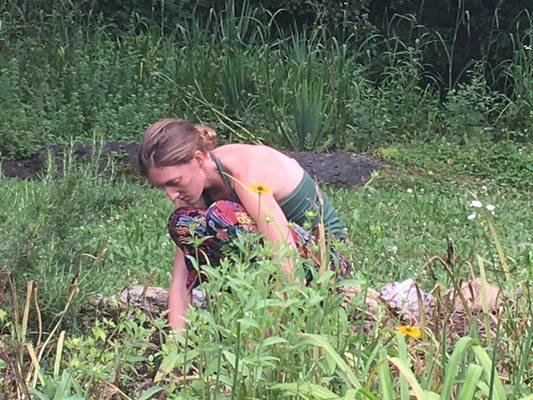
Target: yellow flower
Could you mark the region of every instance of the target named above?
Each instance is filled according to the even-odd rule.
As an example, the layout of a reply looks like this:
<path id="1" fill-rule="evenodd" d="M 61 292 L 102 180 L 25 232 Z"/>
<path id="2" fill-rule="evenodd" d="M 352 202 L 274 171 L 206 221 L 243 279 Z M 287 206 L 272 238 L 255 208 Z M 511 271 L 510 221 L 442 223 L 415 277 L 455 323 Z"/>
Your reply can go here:
<path id="1" fill-rule="evenodd" d="M 421 337 L 422 333 L 421 329 L 415 326 L 405 326 L 401 325 L 403 326 L 397 326 L 396 331 L 400 333 L 405 337 L 410 337 L 414 339 L 418 339 Z"/>
<path id="2" fill-rule="evenodd" d="M 254 185 L 250 185 L 249 187 L 252 191 L 261 195 L 266 195 L 270 194 L 270 189 L 267 185 L 261 184 L 252 184 Z"/>

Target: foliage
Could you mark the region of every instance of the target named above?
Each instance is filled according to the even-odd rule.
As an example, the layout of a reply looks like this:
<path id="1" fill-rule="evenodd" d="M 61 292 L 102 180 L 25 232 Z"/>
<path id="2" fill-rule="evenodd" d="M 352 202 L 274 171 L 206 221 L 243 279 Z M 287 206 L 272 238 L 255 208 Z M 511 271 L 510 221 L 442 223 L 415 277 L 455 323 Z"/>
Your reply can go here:
<path id="1" fill-rule="evenodd" d="M 512 35 L 513 53 L 496 67 L 483 58 L 461 69 L 462 79 L 444 79 L 427 57 L 428 50 L 443 41 L 443 46 L 453 46 L 407 16 L 395 16 L 394 24 L 410 24 L 410 39 L 395 31 L 384 34 L 365 32 L 358 28 L 352 34 L 339 37 L 329 34 L 322 13 L 311 27 L 295 25 L 288 30 L 280 26 L 276 17 L 251 4 L 240 7 L 230 1 L 208 13 L 192 11 L 181 15 L 184 19 L 172 24 L 171 32 L 161 28 L 159 18 L 128 10 L 123 16 L 132 14 L 127 26 L 106 24 L 106 12 L 98 15 L 99 2 L 48 2 L 41 13 L 27 3 L 7 2 L 2 10 L 0 77 L 0 150 L 3 155 L 29 155 L 46 143 L 89 142 L 95 134 L 109 139 L 136 140 L 149 122 L 171 115 L 212 124 L 229 140 L 260 141 L 274 146 L 313 150 L 366 149 L 392 142 L 447 136 L 452 141 L 469 143 L 490 140 L 530 140 L 532 132 L 531 122 L 531 30 L 522 30 L 532 19 L 517 20 L 517 31 Z M 172 10 L 183 5 L 174 2 L 155 2 L 150 10 Z M 448 65 L 456 72 L 453 55 L 448 51 Z M 122 2 L 106 3 L 105 7 L 127 7 Z"/>
<path id="2" fill-rule="evenodd" d="M 479 343 L 475 326 L 471 328 L 471 336 L 462 338 L 450 348 L 431 327 L 424 327 L 421 339 L 405 339 L 391 328 L 399 321 L 380 319 L 369 332 L 356 330 L 350 309 L 340 307 L 342 298 L 336 291 L 338 285 L 331 272 L 318 278 L 309 286 L 287 281 L 276 262 L 269 259 L 269 250 L 254 245 L 243 237 L 237 244 L 242 250 L 217 268 L 203 267 L 209 278 L 201 287 L 212 296 L 205 308 L 193 308 L 188 312 L 189 326 L 181 337 L 170 333 L 163 318 L 152 319 L 136 310 L 130 309 L 110 317 L 100 317 L 81 335 L 58 334 L 59 321 L 42 343 L 40 334 L 34 351 L 27 316 L 35 311 L 31 285 L 19 312 L 7 319 L 7 313 L 0 314 L 0 342 L 15 350 L 21 373 L 13 383 L 24 394 L 24 387 L 41 399 L 71 395 L 83 398 L 119 395 L 124 398 L 150 398 L 160 392 L 179 398 L 209 398 L 213 393 L 223 397 L 276 399 L 282 394 L 311 399 L 377 399 L 409 398 L 410 393 L 420 400 L 437 398 L 471 400 L 476 394 L 486 398 L 505 399 L 508 394 L 518 399 L 527 394 L 527 360 L 532 328 L 518 319 L 520 315 L 506 314 L 506 325 L 497 334 L 501 348 Z M 351 306 L 364 312 L 366 306 L 362 295 Z M 23 362 L 26 356 L 38 353 L 29 364 Z M 509 364 L 503 363 L 504 355 L 514 361 Z M 504 383 L 499 375 L 505 373 L 509 379 Z M 46 347 L 56 348 L 44 357 Z M 296 269 L 304 267 L 300 259 Z"/>
<path id="3" fill-rule="evenodd" d="M 533 131 L 532 20 L 527 6 L 519 1 L 497 3 L 378 1 L 201 1 L 7 1 L 0 5 L 0 151 L 3 156 L 25 156 L 47 143 L 96 142 L 95 138 L 136 140 L 149 122 L 172 115 L 213 124 L 224 140 L 258 142 L 303 150 L 371 150 L 391 164 L 359 189 L 326 188 L 350 231 L 350 243 L 342 248 L 355 267 L 350 280 L 338 284 L 327 274 L 307 286 L 284 281 L 271 249 L 241 236 L 220 268 L 204 267 L 211 279 L 203 286 L 210 298 L 207 307 L 190 310 L 188 331 L 181 338 L 170 333 L 164 316 L 152 318 L 132 309 L 109 315 L 98 309 L 97 299 L 137 282 L 168 287 L 174 247 L 163 226 L 171 207 L 159 191 L 118 174 L 113 163 L 103 164 L 97 157 L 86 164 L 79 163 L 67 146 L 65 164 L 58 166 L 49 157 L 47 170 L 40 181 L 17 181 L 0 177 L 0 362 L 0 390 L 5 397 L 150 399 L 162 395 L 174 398 L 233 398 L 378 399 L 521 398 L 528 394 L 529 352 L 533 338 L 529 285 L 533 253 L 528 233 L 532 232 L 530 197 L 533 164 L 529 144 Z M 358 297 L 350 310 L 341 307 L 340 286 L 356 283 L 369 288 L 413 276 L 424 289 L 449 287 L 478 267 L 512 297 L 498 312 L 495 334 L 485 343 L 476 323 L 467 327 L 468 335 L 451 347 L 443 333 L 424 325 L 420 339 L 406 340 L 393 331 L 398 321 L 382 318 L 366 332 L 359 317 L 367 310 L 363 297 Z M 452 275 L 434 260 L 452 246 L 456 250 Z M 295 260 L 300 279 L 307 261 Z M 495 316 L 483 313 L 486 322 Z"/>
<path id="4" fill-rule="evenodd" d="M 104 274 L 111 279 L 124 277 L 121 267 L 135 262 L 138 271 L 144 270 L 147 275 L 153 267 L 148 260 L 141 261 L 137 258 L 141 255 L 136 245 L 148 232 L 145 228 L 141 228 L 142 222 L 150 218 L 144 213 L 133 215 L 123 212 L 139 203 L 139 189 L 132 183 L 114 184 L 113 165 L 103 167 L 97 158 L 88 165 L 83 165 L 68 156 L 70 151 L 66 150 L 66 161 L 60 172 L 51 162 L 41 182 L 18 182 L 6 179 L 2 185 L 2 211 L 0 217 L 2 228 L 2 242 L 0 253 L 3 267 L 12 269 L 17 284 L 22 286 L 29 279 L 38 282 L 42 312 L 50 317 L 61 310 L 65 300 L 62 296 L 73 279 L 77 279 L 80 293 L 72 307 L 74 316 L 85 300 L 85 296 L 98 293 L 106 287 L 106 280 L 94 279 Z M 127 237 L 126 247 L 115 253 L 115 243 Z M 136 220 L 136 226 L 126 227 L 123 222 Z"/>
<path id="5" fill-rule="evenodd" d="M 428 256 L 442 253 L 448 236 L 459 249 L 459 259 L 466 262 L 478 254 L 488 261 L 490 273 L 498 277 L 497 260 L 487 226 L 466 219 L 471 213 L 472 193 L 484 203 L 496 205 L 495 224 L 511 259 L 509 263 L 519 277 L 528 273 L 520 267 L 531 263 L 531 249 L 523 244 L 523 232 L 531 232 L 531 224 L 519 210 L 529 210 L 528 190 L 531 180 L 531 152 L 511 144 L 490 145 L 464 148 L 450 144 L 431 145 L 420 143 L 416 145 L 384 148 L 379 152 L 395 167 L 387 172 L 379 172 L 363 189 L 351 190 L 329 187 L 328 192 L 349 228 L 351 244 L 347 252 L 364 278 L 371 286 L 378 286 L 393 279 L 404 279 L 417 272 L 423 285 L 432 286 L 432 276 L 445 281 L 446 274 L 433 266 L 422 268 Z M 51 317 L 61 310 L 64 299 L 62 295 L 76 274 L 81 293 L 71 308 L 74 316 L 87 296 L 119 290 L 124 286 L 150 278 L 155 285 L 167 286 L 172 262 L 172 241 L 161 226 L 171 211 L 171 206 L 162 194 L 149 187 L 116 176 L 112 164 L 104 170 L 97 160 L 85 167 L 74 161 L 57 177 L 52 167 L 42 181 L 26 181 L 2 180 L 0 216 L 2 227 L 0 258 L 4 266 L 12 269 L 18 286 L 23 287 L 29 278 L 38 282 L 42 312 Z M 455 270 L 458 275 L 467 276 L 466 268 Z M 98 279 L 104 272 L 108 280 Z"/>
<path id="6" fill-rule="evenodd" d="M 496 185 L 501 188 L 516 188 L 527 191 L 531 189 L 533 178 L 533 154 L 529 146 L 509 141 L 502 141 L 495 143 L 480 142 L 470 141 L 468 146 L 454 143 L 453 137 L 440 140 L 433 143 L 415 142 L 408 145 L 391 146 L 376 149 L 375 154 L 393 164 L 427 169 L 439 179 L 460 181 L 469 175 L 483 181 L 485 185 Z"/>
<path id="7" fill-rule="evenodd" d="M 283 393 L 304 398 L 406 398 L 410 390 L 424 400 L 436 394 L 470 400 L 473 395 L 501 397 L 502 391 L 518 400 L 527 394 L 528 357 L 532 339 L 527 287 L 533 255 L 531 244 L 524 240 L 524 232 L 531 232 L 529 192 L 524 185 L 532 180 L 522 174 L 510 185 L 502 185 L 506 170 L 515 175 L 530 154 L 516 147 L 488 144 L 477 148 L 476 162 L 468 163 L 472 149 L 446 144 L 420 144 L 382 148 L 378 153 L 393 165 L 375 175 L 363 188 L 352 190 L 328 187 L 328 192 L 349 227 L 350 245 L 342 249 L 356 267 L 350 279 L 339 285 L 361 284 L 372 289 L 394 279 L 413 277 L 428 291 L 438 282 L 444 290 L 453 285 L 448 273 L 430 259 L 445 252 L 447 237 L 456 249 L 453 280 L 469 275 L 477 255 L 481 255 L 488 279 L 516 296 L 503 306 L 496 337 L 484 344 L 476 323 L 466 328 L 470 335 L 451 347 L 439 332 L 423 325 L 421 338 L 404 341 L 393 330 L 398 321 L 383 318 L 366 332 L 350 311 L 341 307 L 342 297 L 336 293 L 338 285 L 328 273 L 308 286 L 285 282 L 270 250 L 244 236 L 235 242 L 229 258 L 218 268 L 203 267 L 211 278 L 201 286 L 211 296 L 207 307 L 189 311 L 190 327 L 182 338 L 169 334 L 164 315 L 152 318 L 131 309 L 109 315 L 94 302 L 101 294 L 114 293 L 135 282 L 168 286 L 172 264 L 172 245 L 162 226 L 171 208 L 163 193 L 116 175 L 113 165 L 102 165 L 97 158 L 85 165 L 71 158 L 58 171 L 52 162 L 42 181 L 19 181 L 2 178 L 0 256 L 5 267 L 1 274 L 5 295 L 0 306 L 0 375 L 15 377 L 0 382 L 0 389 L 8 399 L 15 386 L 39 399 L 111 396 L 148 399 L 163 393 L 173 397 L 208 398 L 208 393 L 234 397 L 279 398 Z M 363 296 L 356 298 L 355 309 L 365 313 Z M 305 260 L 297 260 L 295 264 L 303 280 Z M 499 154 L 499 163 L 485 162 L 494 154 Z M 472 206 L 474 199 L 481 203 L 481 209 Z M 486 175 L 483 181 L 471 173 Z M 11 283 L 5 284 L 6 273 Z"/>

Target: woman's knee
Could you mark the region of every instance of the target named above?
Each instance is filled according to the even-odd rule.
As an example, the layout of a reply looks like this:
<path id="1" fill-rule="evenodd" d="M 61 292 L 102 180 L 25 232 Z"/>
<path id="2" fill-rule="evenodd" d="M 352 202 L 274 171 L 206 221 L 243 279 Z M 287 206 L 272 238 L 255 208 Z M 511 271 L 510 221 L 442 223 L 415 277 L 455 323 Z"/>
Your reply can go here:
<path id="1" fill-rule="evenodd" d="M 181 207 L 173 211 L 168 220 L 167 226 L 170 236 L 177 245 L 181 247 L 189 243 L 192 237 L 203 236 L 207 235 L 206 222 L 206 209 L 189 207 Z"/>
<path id="2" fill-rule="evenodd" d="M 253 232 L 257 231 L 256 224 L 241 204 L 232 201 L 224 200 L 219 200 L 210 205 L 206 212 L 206 222 L 208 227 L 212 229 L 222 229 L 230 227 L 236 227 Z"/>

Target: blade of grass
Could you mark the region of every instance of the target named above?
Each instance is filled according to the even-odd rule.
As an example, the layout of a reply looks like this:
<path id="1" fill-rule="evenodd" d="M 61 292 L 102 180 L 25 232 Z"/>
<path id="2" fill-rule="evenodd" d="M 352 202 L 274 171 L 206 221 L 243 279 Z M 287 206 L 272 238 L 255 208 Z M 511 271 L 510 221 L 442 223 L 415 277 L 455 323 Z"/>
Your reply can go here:
<path id="1" fill-rule="evenodd" d="M 490 348 L 492 339 L 491 338 L 491 330 L 489 316 L 488 312 L 489 312 L 488 302 L 487 295 L 487 284 L 486 273 L 483 260 L 479 255 L 476 256 L 480 271 L 481 284 L 481 288 L 482 306 L 484 320 L 487 344 Z"/>
<path id="2" fill-rule="evenodd" d="M 353 388 L 357 389 L 361 388 L 361 385 L 353 372 L 346 363 L 341 357 L 333 348 L 329 342 L 322 336 L 315 334 L 308 334 L 304 333 L 299 335 L 303 338 L 305 343 L 311 344 L 315 346 L 323 348 L 330 357 L 335 360 L 336 363 L 342 373 L 342 375 L 348 384 Z"/>
<path id="3" fill-rule="evenodd" d="M 56 356 L 54 364 L 53 375 L 54 379 L 58 379 L 59 378 L 59 374 L 60 364 L 62 356 L 63 346 L 66 334 L 66 330 L 63 330 L 60 334 L 58 340 L 56 350 Z"/>
<path id="4" fill-rule="evenodd" d="M 471 363 L 468 368 L 465 377 L 463 386 L 459 395 L 457 399 L 464 400 L 470 400 L 474 398 L 475 393 L 477 390 L 477 386 L 483 371 L 483 368 L 478 365 Z"/>
<path id="5" fill-rule="evenodd" d="M 41 385 L 44 386 L 45 382 L 40 370 L 40 365 L 36 355 L 33 347 L 31 343 L 26 343 L 26 347 L 31 360 L 35 371 L 34 373 L 35 379 L 33 380 L 39 379 Z M 31 376 L 28 376 L 27 379 L 28 383 Z M 33 385 L 35 388 L 35 383 Z"/>
<path id="6" fill-rule="evenodd" d="M 522 376 L 524 372 L 526 365 L 528 359 L 530 355 L 530 350 L 526 349 L 531 349 L 533 338 L 533 326 L 529 323 L 528 329 L 528 333 L 527 338 L 524 345 L 521 350 L 520 360 L 519 367 L 516 374 L 514 379 L 515 383 L 512 394 L 511 399 L 514 400 L 516 397 L 520 388 L 520 384 L 522 380 Z"/>
<path id="7" fill-rule="evenodd" d="M 487 219 L 488 226 L 493 238 L 500 260 L 505 276 L 507 282 L 512 282 L 507 262 L 507 258 L 503 247 L 500 241 L 495 228 L 491 221 Z"/>
<path id="8" fill-rule="evenodd" d="M 483 368 L 485 376 L 490 380 L 492 372 L 492 362 L 489 356 L 485 350 L 481 346 L 476 344 L 472 346 L 472 349 L 476 355 L 477 358 Z M 494 393 L 493 400 L 505 400 L 506 396 L 504 388 L 500 378 L 498 374 L 494 374 Z"/>
<path id="9" fill-rule="evenodd" d="M 445 376 L 443 384 L 441 391 L 440 400 L 449 400 L 451 397 L 453 388 L 455 381 L 455 377 L 459 368 L 461 361 L 468 348 L 472 346 L 474 339 L 467 337 L 462 337 L 457 343 L 447 363 Z"/>
<path id="10" fill-rule="evenodd" d="M 380 361 L 377 369 L 377 373 L 379 377 L 381 386 L 381 395 L 384 400 L 393 400 L 396 398 L 393 389 L 391 376 L 388 362 L 386 358 L 386 353 L 384 350 L 382 353 L 383 360 Z"/>
<path id="11" fill-rule="evenodd" d="M 32 295 L 33 295 L 33 281 L 29 281 L 27 285 L 25 302 L 24 305 L 23 315 L 21 327 L 21 338 L 23 342 L 25 339 L 26 334 L 30 308 Z"/>
<path id="12" fill-rule="evenodd" d="M 398 351 L 399 359 L 402 360 L 410 369 L 410 363 L 407 346 L 405 338 L 397 331 L 396 336 L 398 347 Z M 403 375 L 400 375 L 400 400 L 409 400 L 409 383 Z"/>
<path id="13" fill-rule="evenodd" d="M 340 400 L 341 398 L 334 393 L 327 389 L 319 385 L 314 384 L 306 382 L 300 383 L 284 383 L 278 384 L 271 386 L 271 390 L 279 390 L 292 394 L 299 396 L 310 396 L 314 399 L 325 400 Z"/>
<path id="14" fill-rule="evenodd" d="M 429 393 L 425 392 L 421 387 L 413 373 L 405 364 L 405 363 L 398 358 L 394 357 L 386 357 L 399 371 L 407 380 L 410 384 L 413 391 L 413 393 L 417 400 L 427 400 Z"/>

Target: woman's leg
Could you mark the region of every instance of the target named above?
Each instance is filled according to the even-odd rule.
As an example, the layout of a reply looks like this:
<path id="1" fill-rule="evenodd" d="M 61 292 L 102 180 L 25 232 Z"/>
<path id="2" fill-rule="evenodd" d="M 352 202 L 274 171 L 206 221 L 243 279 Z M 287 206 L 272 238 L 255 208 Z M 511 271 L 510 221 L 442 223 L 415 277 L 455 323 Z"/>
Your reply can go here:
<path id="1" fill-rule="evenodd" d="M 312 234 L 298 225 L 294 224 L 294 228 L 290 231 L 302 257 L 312 260 L 317 267 L 320 267 L 319 246 L 317 236 L 316 234 Z M 329 259 L 328 268 L 337 272 L 337 276 L 339 280 L 345 279 L 348 275 L 351 269 L 351 264 L 346 257 L 333 246 L 330 243 L 329 250 Z M 308 273 L 307 283 L 309 284 L 312 279 L 312 274 Z M 344 242 L 343 237 L 339 241 Z"/>
<path id="2" fill-rule="evenodd" d="M 198 259 L 198 264 L 218 265 L 223 255 L 221 248 L 240 232 L 257 232 L 257 227 L 242 205 L 230 201 L 222 200 L 215 202 L 207 209 L 183 207 L 175 210 L 170 217 L 168 223 L 168 229 L 173 240 L 183 251 L 185 255 L 192 256 Z M 294 224 L 291 233 L 302 257 L 314 260 L 316 264 L 318 260 L 313 248 L 316 248 L 316 238 L 300 226 Z M 350 263 L 334 249 L 330 250 L 331 261 L 329 265 L 331 269 L 337 269 L 339 278 L 343 279 L 348 273 L 350 269 Z M 186 256 L 186 263 L 189 271 L 188 286 L 197 286 L 201 281 L 201 272 L 195 269 L 190 259 Z"/>
<path id="3" fill-rule="evenodd" d="M 240 232 L 246 231 L 251 232 L 257 232 L 256 225 L 241 205 L 230 201 L 216 201 L 208 209 L 185 207 L 176 209 L 171 215 L 168 221 L 168 229 L 173 240 L 183 251 L 186 257 L 186 263 L 189 273 L 187 281 L 187 287 L 196 287 L 202 280 L 201 271 L 197 271 L 188 256 L 196 257 L 199 265 L 207 264 L 218 265 L 223 256 L 221 248 Z"/>
<path id="4" fill-rule="evenodd" d="M 240 232 L 248 232 L 257 233 L 257 227 L 255 223 L 245 210 L 243 206 L 237 203 L 230 201 L 221 200 L 213 203 L 206 211 L 206 223 L 209 234 L 217 238 L 226 244 L 231 237 L 235 237 Z"/>

